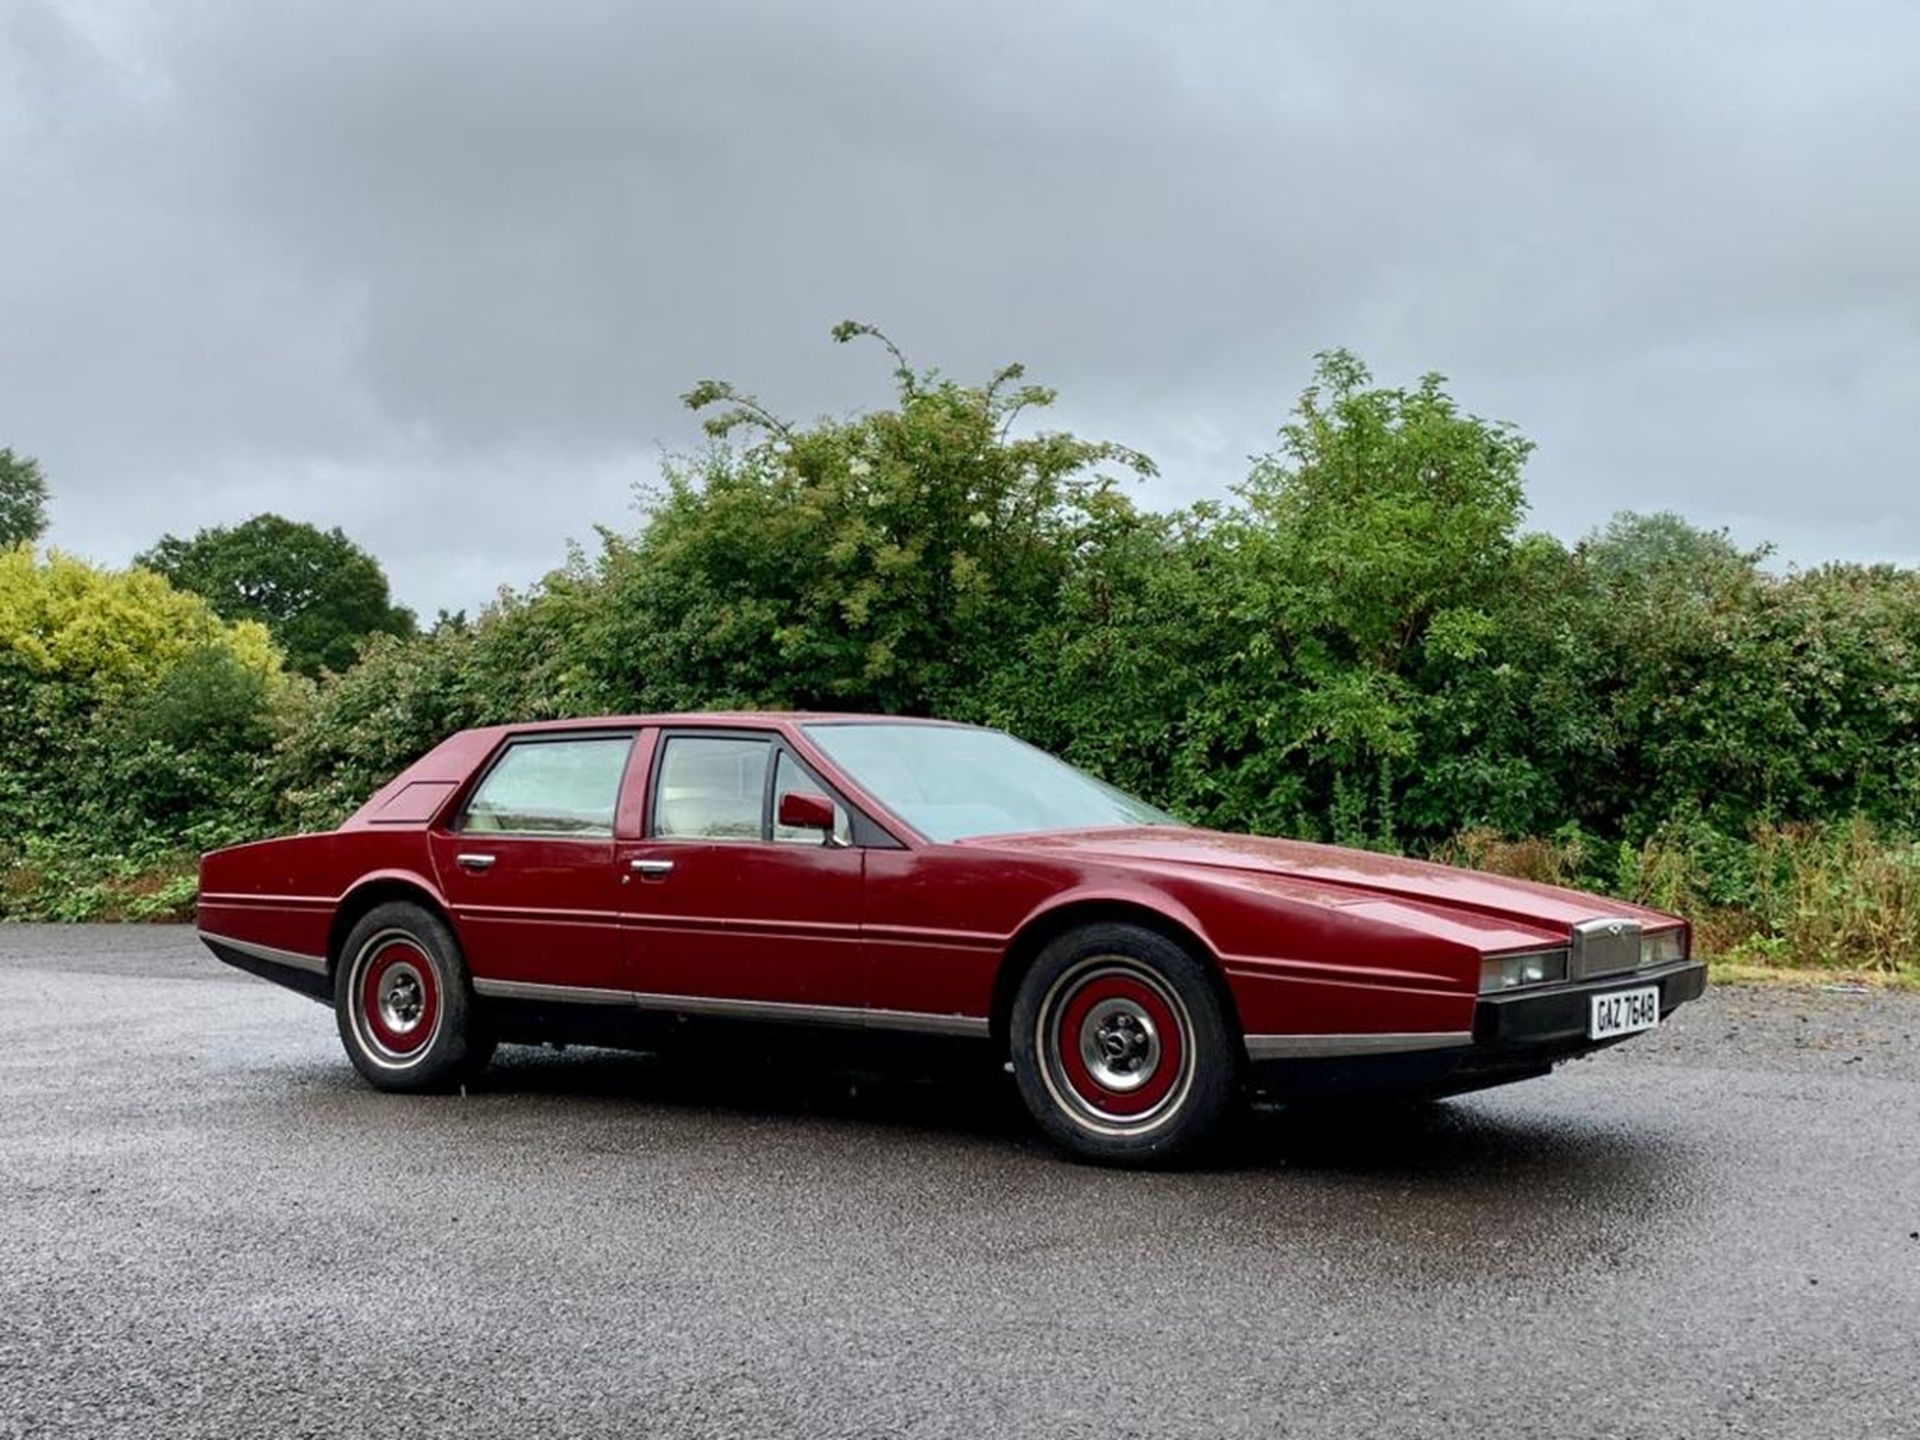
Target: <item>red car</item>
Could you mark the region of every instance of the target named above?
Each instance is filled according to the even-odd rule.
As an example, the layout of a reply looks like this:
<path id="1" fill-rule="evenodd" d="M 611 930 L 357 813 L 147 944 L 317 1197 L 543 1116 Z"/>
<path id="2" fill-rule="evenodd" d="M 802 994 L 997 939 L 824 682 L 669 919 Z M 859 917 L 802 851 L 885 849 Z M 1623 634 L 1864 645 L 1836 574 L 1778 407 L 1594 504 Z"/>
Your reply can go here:
<path id="1" fill-rule="evenodd" d="M 499 1041 L 652 1044 L 666 1025 L 707 1018 L 959 1036 L 996 1048 L 1042 1129 L 1081 1156 L 1145 1163 L 1191 1150 L 1252 1089 L 1288 1100 L 1373 1092 L 1448 1094 L 1544 1074 L 1557 1062 L 1650 1028 L 1705 987 L 1682 920 L 1594 896 L 1377 854 L 1195 829 L 1001 732 L 935 721 L 825 714 L 747 713 L 623 717 L 485 728 L 455 734 L 387 785 L 337 831 L 235 846 L 202 859 L 200 935 L 221 959 L 332 1005 L 351 1062 L 382 1090 L 443 1090 L 475 1074 Z"/>

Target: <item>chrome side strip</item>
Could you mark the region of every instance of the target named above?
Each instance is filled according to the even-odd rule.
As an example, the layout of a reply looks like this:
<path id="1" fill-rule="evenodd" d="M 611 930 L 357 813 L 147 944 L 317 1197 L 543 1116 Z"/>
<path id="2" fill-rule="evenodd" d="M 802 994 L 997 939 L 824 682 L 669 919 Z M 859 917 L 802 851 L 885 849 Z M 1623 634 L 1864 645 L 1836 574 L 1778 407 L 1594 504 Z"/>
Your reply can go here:
<path id="1" fill-rule="evenodd" d="M 214 943 L 264 961 L 317 974 L 324 974 L 328 968 L 326 956 L 316 956 L 277 948 L 200 929 L 196 932 L 202 941 Z"/>
<path id="2" fill-rule="evenodd" d="M 633 1006 L 648 1010 L 723 1017 L 916 1032 L 986 1038 L 990 1023 L 984 1018 L 947 1014 L 643 992 L 498 979 L 475 979 L 476 993 L 492 998 L 530 1001 Z"/>
<path id="3" fill-rule="evenodd" d="M 1253 1060 L 1387 1055 L 1466 1047 L 1472 1044 L 1472 1032 L 1402 1032 L 1355 1034 L 1255 1034 L 1246 1036 L 1247 1054 Z"/>
<path id="4" fill-rule="evenodd" d="M 870 1009 L 862 1011 L 865 1028 L 895 1030 L 986 1039 L 990 1033 L 990 1021 L 985 1018 L 953 1014 Z"/>
<path id="5" fill-rule="evenodd" d="M 494 998 L 549 1002 L 625 1005 L 631 1002 L 631 992 L 623 990 L 508 980 L 476 978 L 473 982 L 474 990 L 480 995 Z"/>
<path id="6" fill-rule="evenodd" d="M 629 998 L 641 1008 L 739 1018 L 983 1037 L 989 1033 L 989 1021 L 983 1017 L 727 998 L 634 992 Z"/>

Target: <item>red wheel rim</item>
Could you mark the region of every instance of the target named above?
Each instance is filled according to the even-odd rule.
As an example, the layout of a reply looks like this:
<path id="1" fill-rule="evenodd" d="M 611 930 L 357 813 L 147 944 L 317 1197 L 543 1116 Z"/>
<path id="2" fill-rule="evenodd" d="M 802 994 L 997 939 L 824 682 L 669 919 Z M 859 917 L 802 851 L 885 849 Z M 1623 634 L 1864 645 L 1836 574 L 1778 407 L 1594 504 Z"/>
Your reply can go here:
<path id="1" fill-rule="evenodd" d="M 384 1057 L 407 1061 L 423 1051 L 436 1034 L 440 1016 L 440 998 L 433 965 L 419 946 L 408 936 L 389 935 L 378 937 L 362 950 L 356 987 L 357 1021 L 371 1048 Z"/>
<path id="2" fill-rule="evenodd" d="M 1083 1125 L 1110 1133 L 1142 1131 L 1163 1123 L 1184 1099 L 1192 1074 L 1191 1028 L 1184 1005 L 1163 979 L 1124 957 L 1105 957 L 1082 963 L 1056 982 L 1042 1006 L 1039 1039 L 1045 1079 L 1064 1109 Z"/>

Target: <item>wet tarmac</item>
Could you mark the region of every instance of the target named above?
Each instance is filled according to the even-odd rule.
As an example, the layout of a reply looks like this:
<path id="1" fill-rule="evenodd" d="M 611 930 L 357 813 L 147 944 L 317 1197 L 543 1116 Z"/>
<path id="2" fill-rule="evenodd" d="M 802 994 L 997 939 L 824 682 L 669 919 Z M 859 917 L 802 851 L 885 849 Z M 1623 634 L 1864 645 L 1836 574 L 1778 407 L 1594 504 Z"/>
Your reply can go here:
<path id="1" fill-rule="evenodd" d="M 1426 1108 L 1328 1118 L 1257 1116 L 1211 1169 L 1153 1176 L 1091 1169 L 1062 1160 L 1031 1133 L 1006 1080 L 991 1071 L 854 1073 L 788 1057 L 736 1071 L 597 1051 L 510 1051 L 466 1097 L 403 1099 L 374 1094 L 349 1069 L 324 1009 L 218 965 L 181 929 L 0 927 L 0 1436 L 1201 1436 L 1920 1437 L 1920 997 L 1718 990 L 1656 1034 L 1527 1084 Z"/>

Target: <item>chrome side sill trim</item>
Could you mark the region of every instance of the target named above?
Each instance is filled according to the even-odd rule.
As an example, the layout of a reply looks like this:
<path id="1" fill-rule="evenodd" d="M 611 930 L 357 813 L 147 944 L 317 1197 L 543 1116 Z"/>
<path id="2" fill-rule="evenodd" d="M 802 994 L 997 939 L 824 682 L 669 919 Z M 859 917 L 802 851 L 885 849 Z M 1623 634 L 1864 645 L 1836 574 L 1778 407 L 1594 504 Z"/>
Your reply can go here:
<path id="1" fill-rule="evenodd" d="M 631 1003 L 631 992 L 623 990 L 508 980 L 476 978 L 472 984 L 477 994 L 493 998 L 548 1002 L 624 1005 Z"/>
<path id="2" fill-rule="evenodd" d="M 484 997 L 514 1000 L 630 1006 L 652 1011 L 737 1018 L 987 1038 L 990 1024 L 986 1019 L 960 1015 L 643 992 L 498 979 L 475 979 L 474 990 Z"/>
<path id="3" fill-rule="evenodd" d="M 1363 1034 L 1256 1034 L 1246 1036 L 1247 1053 L 1251 1060 L 1374 1056 L 1468 1047 L 1472 1044 L 1472 1032 L 1402 1032 Z"/>
<path id="4" fill-rule="evenodd" d="M 217 944 L 260 960 L 316 974 L 325 974 L 327 969 L 327 957 L 285 950 L 220 934 L 199 928 L 196 933 L 202 941 Z"/>
<path id="5" fill-rule="evenodd" d="M 877 1009 L 870 1009 L 859 1012 L 864 1016 L 864 1027 L 872 1029 L 883 1029 L 987 1039 L 990 1034 L 990 1022 L 985 1018 L 924 1012 L 911 1012 Z"/>
<path id="6" fill-rule="evenodd" d="M 633 993 L 632 1002 L 645 1009 L 738 1018 L 955 1035 L 985 1038 L 989 1032 L 988 1019 L 960 1015 L 671 994 Z"/>

